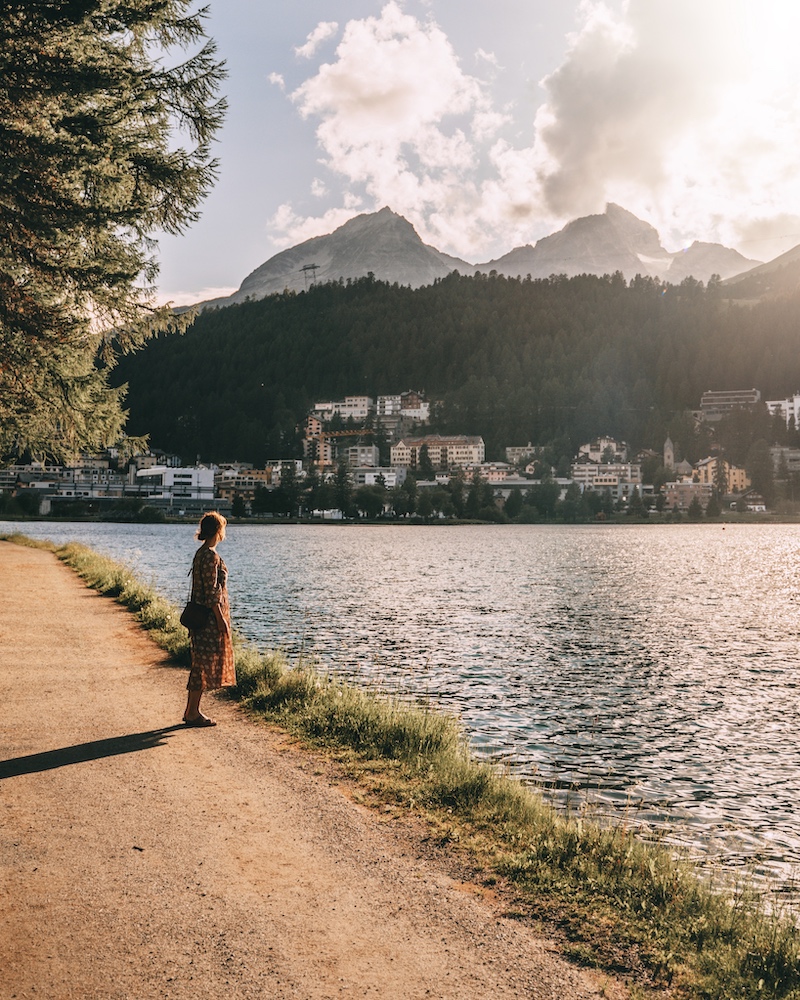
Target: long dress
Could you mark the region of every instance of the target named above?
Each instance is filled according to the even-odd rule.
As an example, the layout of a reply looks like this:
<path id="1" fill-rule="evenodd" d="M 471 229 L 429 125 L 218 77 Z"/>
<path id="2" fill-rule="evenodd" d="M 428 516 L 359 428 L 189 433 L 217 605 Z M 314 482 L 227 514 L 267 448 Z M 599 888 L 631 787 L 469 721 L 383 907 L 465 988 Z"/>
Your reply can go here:
<path id="1" fill-rule="evenodd" d="M 220 555 L 203 545 L 195 555 L 192 568 L 192 600 L 211 609 L 217 604 L 229 627 L 228 633 L 220 631 L 215 614 L 210 615 L 208 624 L 199 630 L 190 632 L 191 654 L 192 665 L 187 686 L 190 691 L 214 690 L 236 684 L 233 650 L 230 633 L 230 613 L 227 590 L 227 569 Z"/>

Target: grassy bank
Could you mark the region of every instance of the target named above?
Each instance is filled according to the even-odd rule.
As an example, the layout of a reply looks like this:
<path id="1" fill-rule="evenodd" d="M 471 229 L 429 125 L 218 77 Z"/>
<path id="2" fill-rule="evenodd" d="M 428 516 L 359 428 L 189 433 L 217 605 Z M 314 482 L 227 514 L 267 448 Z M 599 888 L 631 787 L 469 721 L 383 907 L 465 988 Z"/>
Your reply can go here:
<path id="1" fill-rule="evenodd" d="M 788 917 L 768 913 L 747 892 L 716 892 L 687 865 L 676 861 L 667 850 L 641 842 L 622 824 L 605 828 L 578 816 L 566 817 L 555 812 L 534 792 L 470 756 L 458 720 L 427 707 L 380 695 L 325 675 L 306 662 L 290 664 L 278 653 L 262 654 L 237 639 L 237 696 L 245 707 L 334 758 L 357 783 L 357 797 L 366 803 L 423 818 L 429 826 L 430 839 L 455 851 L 479 883 L 500 891 L 508 915 L 536 923 L 563 943 L 565 954 L 630 982 L 635 997 L 655 992 L 712 1000 L 800 997 L 800 941 L 795 923 Z M 58 547 L 12 535 L 8 540 L 50 549 L 92 587 L 127 606 L 157 642 L 179 663 L 188 664 L 188 636 L 178 621 L 178 611 L 150 587 L 137 581 L 128 569 L 76 543 Z"/>

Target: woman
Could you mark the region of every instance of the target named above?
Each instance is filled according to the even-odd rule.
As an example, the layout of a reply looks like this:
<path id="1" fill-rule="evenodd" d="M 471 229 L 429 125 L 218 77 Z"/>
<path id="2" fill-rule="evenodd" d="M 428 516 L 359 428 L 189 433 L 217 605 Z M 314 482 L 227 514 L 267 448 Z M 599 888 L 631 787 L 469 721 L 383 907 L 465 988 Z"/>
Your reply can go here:
<path id="1" fill-rule="evenodd" d="M 192 586 L 191 599 L 211 610 L 207 622 L 201 629 L 190 632 L 192 665 L 187 686 L 188 698 L 183 720 L 187 726 L 196 727 L 216 726 L 216 721 L 204 715 L 200 710 L 200 700 L 204 691 L 235 685 L 236 681 L 231 636 L 230 615 L 227 591 L 227 568 L 216 551 L 217 544 L 225 539 L 226 518 L 215 511 L 206 514 L 201 520 L 196 537 L 203 542 L 194 557 L 192 568 Z"/>

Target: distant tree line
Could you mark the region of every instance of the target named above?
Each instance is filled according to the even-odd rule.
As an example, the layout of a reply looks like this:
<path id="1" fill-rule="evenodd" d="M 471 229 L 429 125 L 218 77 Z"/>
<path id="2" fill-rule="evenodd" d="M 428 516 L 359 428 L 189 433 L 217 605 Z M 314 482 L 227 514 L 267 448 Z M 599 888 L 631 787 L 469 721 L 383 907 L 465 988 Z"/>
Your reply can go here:
<path id="1" fill-rule="evenodd" d="M 628 284 L 621 274 L 535 280 L 455 273 L 417 290 L 368 278 L 327 284 L 202 313 L 188 333 L 163 335 L 120 363 L 114 374 L 129 384 L 130 434 L 150 434 L 153 443 L 188 459 L 263 461 L 301 456 L 298 427 L 314 401 L 359 393 L 378 395 L 415 387 L 437 402 L 430 430 L 484 436 L 489 459 L 502 459 L 504 446 L 530 441 L 545 448 L 543 464 L 565 471 L 579 443 L 605 434 L 660 453 L 667 433 L 676 444 L 678 457 L 694 462 L 708 454 L 712 433 L 689 416 L 706 389 L 758 387 L 765 398 L 783 398 L 800 387 L 800 292 L 748 306 L 731 299 L 716 279 L 705 285 L 689 278 L 677 287 L 639 276 Z M 743 465 L 755 442 L 788 441 L 795 433 L 762 409 L 732 416 L 716 430 L 730 460 Z"/>

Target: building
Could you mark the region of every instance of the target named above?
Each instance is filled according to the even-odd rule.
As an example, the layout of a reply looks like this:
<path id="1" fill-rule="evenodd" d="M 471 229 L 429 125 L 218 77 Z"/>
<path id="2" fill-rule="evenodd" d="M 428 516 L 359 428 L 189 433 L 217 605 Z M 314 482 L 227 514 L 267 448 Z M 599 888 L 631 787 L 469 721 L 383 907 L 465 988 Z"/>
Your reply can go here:
<path id="1" fill-rule="evenodd" d="M 708 422 L 716 422 L 733 410 L 743 408 L 750 408 L 760 402 L 761 398 L 760 391 L 754 388 L 743 390 L 708 390 L 701 396 L 701 412 L 704 420 Z"/>
<path id="2" fill-rule="evenodd" d="M 205 506 L 209 509 L 213 508 L 215 496 L 214 470 L 206 467 L 184 467 L 172 468 L 164 466 L 155 466 L 137 471 L 137 483 L 143 488 L 140 493 L 145 495 L 149 503 L 158 502 L 159 506 L 167 505 L 195 509 Z"/>
<path id="3" fill-rule="evenodd" d="M 800 427 L 800 392 L 796 392 L 793 396 L 783 400 L 770 400 L 766 401 L 766 405 L 772 415 L 780 413 L 784 419 L 788 428 L 790 424 L 796 428 Z"/>
<path id="4" fill-rule="evenodd" d="M 378 418 L 395 417 L 399 417 L 402 403 L 401 394 L 394 394 L 392 395 L 381 395 L 377 396 L 376 414 Z"/>
<path id="5" fill-rule="evenodd" d="M 571 469 L 572 480 L 578 484 L 583 491 L 589 490 L 602 493 L 608 490 L 613 498 L 625 502 L 629 499 L 635 488 L 642 494 L 641 466 L 634 463 L 620 463 L 598 464 L 591 462 L 575 463 Z"/>
<path id="6" fill-rule="evenodd" d="M 419 468 L 421 450 L 426 446 L 428 458 L 434 470 L 445 470 L 455 467 L 463 467 L 474 464 L 483 464 L 485 457 L 485 446 L 482 438 L 469 436 L 455 436 L 428 435 L 418 438 L 405 438 L 391 447 L 391 465 L 415 469 Z"/>
<path id="7" fill-rule="evenodd" d="M 691 482 L 669 482 L 664 485 L 665 504 L 666 508 L 672 511 L 676 510 L 684 512 L 688 510 L 693 499 L 697 498 L 704 510 L 707 506 L 713 492 L 713 485 Z"/>
<path id="8" fill-rule="evenodd" d="M 793 448 L 782 446 L 775 446 L 770 449 L 773 465 L 774 472 L 776 476 L 780 477 L 782 464 L 785 463 L 785 470 L 790 475 L 796 475 L 800 474 L 800 448 Z"/>
<path id="9" fill-rule="evenodd" d="M 497 462 L 486 462 L 479 464 L 473 464 L 465 466 L 464 471 L 467 478 L 477 472 L 485 481 L 492 484 L 501 483 L 512 477 L 516 477 L 516 472 L 515 468 L 507 463 Z"/>
<path id="10" fill-rule="evenodd" d="M 514 466 L 528 461 L 533 458 L 538 451 L 537 447 L 533 446 L 530 441 L 526 446 L 510 446 L 505 448 L 506 461 Z"/>
<path id="11" fill-rule="evenodd" d="M 376 425 L 386 436 L 390 442 L 396 443 L 403 435 L 413 433 L 418 426 L 428 422 L 430 418 L 430 403 L 426 401 L 421 393 L 411 390 L 398 394 L 377 396 Z"/>
<path id="12" fill-rule="evenodd" d="M 401 485 L 405 481 L 408 469 L 404 468 L 393 468 L 373 466 L 358 468 L 351 468 L 350 473 L 353 483 L 356 487 L 365 485 L 370 486 L 383 484 L 388 490 Z"/>
<path id="13" fill-rule="evenodd" d="M 593 441 L 580 446 L 578 453 L 580 459 L 599 464 L 604 462 L 606 458 L 610 456 L 612 461 L 605 464 L 623 463 L 627 462 L 628 452 L 627 444 L 608 437 L 601 437 Z"/>
<path id="14" fill-rule="evenodd" d="M 430 403 L 419 393 L 412 390 L 401 393 L 400 416 L 405 420 L 415 423 L 427 423 L 430 418 Z"/>
<path id="15" fill-rule="evenodd" d="M 725 472 L 725 493 L 742 493 L 750 487 L 751 483 L 744 469 L 732 465 L 727 460 L 722 459 Z M 699 461 L 693 470 L 698 482 L 717 488 L 717 467 L 720 459 L 717 455 Z"/>
<path id="16" fill-rule="evenodd" d="M 340 451 L 340 455 L 351 468 L 362 467 L 377 467 L 380 463 L 379 448 L 374 445 L 364 445 L 357 444 L 348 447 Z"/>
<path id="17" fill-rule="evenodd" d="M 330 421 L 334 415 L 338 415 L 344 420 L 352 419 L 355 423 L 363 423 L 374 411 L 374 402 L 370 396 L 353 395 L 347 397 L 342 401 L 316 402 L 313 408 L 314 415 L 323 421 Z"/>
<path id="18" fill-rule="evenodd" d="M 252 504 L 257 489 L 270 487 L 281 478 L 279 472 L 272 466 L 261 469 L 256 469 L 249 466 L 242 466 L 232 465 L 219 468 L 215 473 L 214 478 L 215 493 L 216 497 L 232 503 L 235 497 L 239 496 L 248 504 Z"/>

